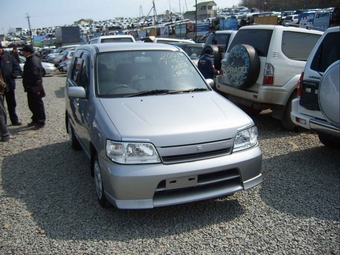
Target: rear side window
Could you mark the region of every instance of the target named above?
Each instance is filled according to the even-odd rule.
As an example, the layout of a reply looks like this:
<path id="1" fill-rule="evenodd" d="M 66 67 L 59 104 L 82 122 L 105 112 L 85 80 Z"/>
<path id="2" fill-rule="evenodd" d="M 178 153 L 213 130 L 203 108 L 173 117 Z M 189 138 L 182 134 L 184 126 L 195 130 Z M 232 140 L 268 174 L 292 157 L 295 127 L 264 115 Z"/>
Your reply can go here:
<path id="1" fill-rule="evenodd" d="M 227 45 L 229 41 L 230 37 L 230 34 L 215 34 L 215 36 L 212 41 L 212 44 L 218 44 Z"/>
<path id="2" fill-rule="evenodd" d="M 252 46 L 260 57 L 266 57 L 268 53 L 268 50 L 273 31 L 271 30 L 243 29 L 245 30 L 239 30 L 232 41 L 230 46 L 228 49 L 228 53 L 235 45 L 242 44 L 246 44 Z"/>
<path id="3" fill-rule="evenodd" d="M 324 72 L 331 64 L 340 59 L 340 47 L 339 49 L 340 41 L 340 33 L 329 33 L 324 37 L 323 41 L 320 45 L 312 61 L 311 68 L 313 70 L 321 72 Z"/>
<path id="4" fill-rule="evenodd" d="M 316 43 L 319 39 L 321 35 L 315 34 L 305 33 L 293 32 L 289 31 L 285 31 L 283 32 L 282 43 L 282 51 L 289 59 L 301 61 L 307 61 L 308 57 L 310 54 Z"/>

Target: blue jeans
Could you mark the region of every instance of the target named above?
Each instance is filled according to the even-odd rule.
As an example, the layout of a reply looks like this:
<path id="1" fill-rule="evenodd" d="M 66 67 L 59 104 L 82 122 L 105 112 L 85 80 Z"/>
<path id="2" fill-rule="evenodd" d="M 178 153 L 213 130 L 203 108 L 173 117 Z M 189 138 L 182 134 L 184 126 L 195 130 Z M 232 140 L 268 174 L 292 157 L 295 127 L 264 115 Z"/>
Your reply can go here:
<path id="1" fill-rule="evenodd" d="M 7 124 L 7 119 L 6 110 L 4 104 L 4 95 L 2 94 L 0 94 L 0 129 L 1 139 L 4 139 L 10 135 L 8 131 Z"/>

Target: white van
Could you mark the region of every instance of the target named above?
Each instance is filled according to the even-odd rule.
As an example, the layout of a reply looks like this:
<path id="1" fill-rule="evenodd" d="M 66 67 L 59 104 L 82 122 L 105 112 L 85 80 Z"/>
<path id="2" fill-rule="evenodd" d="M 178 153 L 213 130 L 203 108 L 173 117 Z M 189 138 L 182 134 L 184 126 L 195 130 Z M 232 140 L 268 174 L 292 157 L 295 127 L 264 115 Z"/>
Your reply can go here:
<path id="1" fill-rule="evenodd" d="M 102 36 L 94 38 L 89 41 L 89 44 L 102 43 L 122 42 L 135 42 L 135 40 L 133 36 L 131 35 L 112 35 L 110 36 Z"/>

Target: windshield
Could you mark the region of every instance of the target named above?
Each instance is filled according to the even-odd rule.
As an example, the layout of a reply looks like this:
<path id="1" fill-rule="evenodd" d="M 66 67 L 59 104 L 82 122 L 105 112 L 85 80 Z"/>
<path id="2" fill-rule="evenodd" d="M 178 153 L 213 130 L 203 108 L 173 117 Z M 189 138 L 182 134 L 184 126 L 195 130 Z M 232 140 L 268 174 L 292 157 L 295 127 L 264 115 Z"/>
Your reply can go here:
<path id="1" fill-rule="evenodd" d="M 123 97 L 143 95 L 152 95 L 171 94 L 183 92 L 189 92 L 193 93 L 205 91 L 209 89 L 200 75 L 186 55 L 178 51 L 162 51 L 150 50 L 147 51 L 107 52 L 98 54 L 96 60 L 96 92 L 99 97 Z"/>

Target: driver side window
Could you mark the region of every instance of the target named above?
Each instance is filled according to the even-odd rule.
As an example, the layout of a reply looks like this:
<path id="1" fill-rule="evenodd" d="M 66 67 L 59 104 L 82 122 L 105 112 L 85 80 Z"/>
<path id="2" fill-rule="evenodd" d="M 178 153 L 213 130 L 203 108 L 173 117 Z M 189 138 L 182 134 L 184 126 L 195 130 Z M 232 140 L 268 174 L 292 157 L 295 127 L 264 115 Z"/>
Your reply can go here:
<path id="1" fill-rule="evenodd" d="M 86 57 L 88 56 L 87 54 L 83 54 L 83 56 L 86 58 L 80 57 L 76 57 L 74 61 L 74 67 L 72 73 L 72 79 L 77 86 L 81 86 L 84 87 L 85 90 L 88 90 L 89 82 L 89 74 L 87 61 Z"/>

